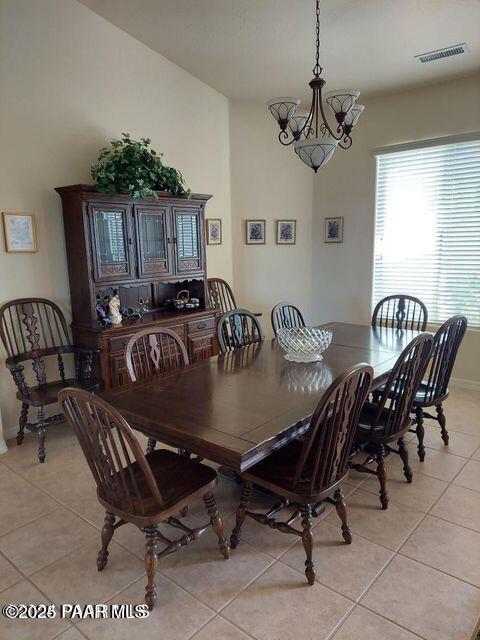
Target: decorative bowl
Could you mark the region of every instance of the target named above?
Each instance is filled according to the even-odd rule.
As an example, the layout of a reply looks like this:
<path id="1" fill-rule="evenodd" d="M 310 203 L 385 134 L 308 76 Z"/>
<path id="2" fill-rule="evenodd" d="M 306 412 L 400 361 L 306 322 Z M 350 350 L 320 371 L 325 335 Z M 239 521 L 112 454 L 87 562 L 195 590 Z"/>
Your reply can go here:
<path id="1" fill-rule="evenodd" d="M 322 360 L 322 354 L 330 345 L 332 338 L 332 331 L 308 327 L 294 327 L 281 329 L 277 333 L 277 338 L 281 347 L 286 353 L 284 357 L 289 361 L 302 363 L 315 362 Z"/>

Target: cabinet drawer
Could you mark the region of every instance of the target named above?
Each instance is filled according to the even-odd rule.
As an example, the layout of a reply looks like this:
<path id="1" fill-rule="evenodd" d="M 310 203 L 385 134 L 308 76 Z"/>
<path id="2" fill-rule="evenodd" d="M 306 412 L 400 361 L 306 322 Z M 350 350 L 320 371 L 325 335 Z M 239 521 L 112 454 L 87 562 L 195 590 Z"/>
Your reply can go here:
<path id="1" fill-rule="evenodd" d="M 112 338 L 110 338 L 109 343 L 110 352 L 123 352 L 132 334 L 127 334 L 129 335 L 124 335 Z"/>
<path id="2" fill-rule="evenodd" d="M 130 333 L 115 337 L 109 339 L 109 348 L 110 352 L 123 352 L 129 340 L 134 333 Z M 185 339 L 185 332 L 183 323 L 179 323 L 181 324 L 170 325 L 166 327 L 173 331 L 183 340 Z"/>
<path id="3" fill-rule="evenodd" d="M 213 316 L 211 317 L 199 318 L 193 321 L 187 323 L 187 334 L 190 335 L 196 333 L 207 331 L 212 331 L 215 327 L 215 320 Z"/>

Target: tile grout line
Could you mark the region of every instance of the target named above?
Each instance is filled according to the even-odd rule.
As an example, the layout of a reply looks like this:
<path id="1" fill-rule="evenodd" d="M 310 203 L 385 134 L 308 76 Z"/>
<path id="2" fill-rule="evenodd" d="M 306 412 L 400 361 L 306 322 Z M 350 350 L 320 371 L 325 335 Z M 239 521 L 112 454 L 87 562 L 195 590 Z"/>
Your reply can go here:
<path id="1" fill-rule="evenodd" d="M 430 513 L 431 511 L 446 492 L 453 485 L 453 479 L 447 483 L 447 485 L 422 518 L 407 536 L 394 553 L 392 557 L 370 585 L 365 591 L 356 605 L 361 606 L 388 621 L 425 640 L 424 636 L 421 636 L 408 628 L 403 626 L 372 609 L 365 604 L 362 604 L 362 601 L 375 583 L 393 561 L 395 557 L 400 556 L 408 558 L 408 556 L 404 556 L 400 551 L 414 533 L 425 520 L 428 516 L 435 517 Z M 449 576 L 450 574 L 430 566 L 424 563 L 420 562 L 418 563 L 433 570 Z M 469 583 L 453 576 L 455 578 L 466 584 L 471 585 Z M 463 469 L 464 464 L 458 473 Z"/>

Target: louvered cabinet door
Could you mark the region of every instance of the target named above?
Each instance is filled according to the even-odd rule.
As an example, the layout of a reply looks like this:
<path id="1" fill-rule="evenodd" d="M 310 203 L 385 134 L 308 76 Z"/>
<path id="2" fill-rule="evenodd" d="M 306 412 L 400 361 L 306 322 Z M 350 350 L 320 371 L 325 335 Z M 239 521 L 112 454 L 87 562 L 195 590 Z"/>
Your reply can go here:
<path id="1" fill-rule="evenodd" d="M 177 275 L 187 275 L 189 276 L 200 275 L 204 272 L 204 249 L 202 240 L 204 232 L 203 225 L 203 217 L 200 210 L 197 208 L 187 206 L 183 207 L 173 206 L 172 211 L 174 230 L 175 260 L 175 270 Z"/>
<path id="2" fill-rule="evenodd" d="M 88 207 L 92 243 L 93 271 L 93 279 L 98 283 L 115 282 L 135 278 L 135 269 L 134 258 L 132 254 L 132 238 L 133 232 L 131 224 L 131 209 L 129 205 L 120 204 L 90 203 Z"/>

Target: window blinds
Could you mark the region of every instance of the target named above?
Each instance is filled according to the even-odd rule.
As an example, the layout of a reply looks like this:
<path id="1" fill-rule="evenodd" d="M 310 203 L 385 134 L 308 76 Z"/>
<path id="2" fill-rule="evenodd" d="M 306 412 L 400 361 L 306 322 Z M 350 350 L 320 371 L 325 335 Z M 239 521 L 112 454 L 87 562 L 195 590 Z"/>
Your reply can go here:
<path id="1" fill-rule="evenodd" d="M 465 314 L 471 325 L 480 326 L 480 139 L 404 150 L 377 153 L 376 215 L 373 289 L 373 305 L 384 296 L 397 293 L 407 293 L 420 298 L 427 306 L 430 322 L 442 322 L 454 314 Z"/>

